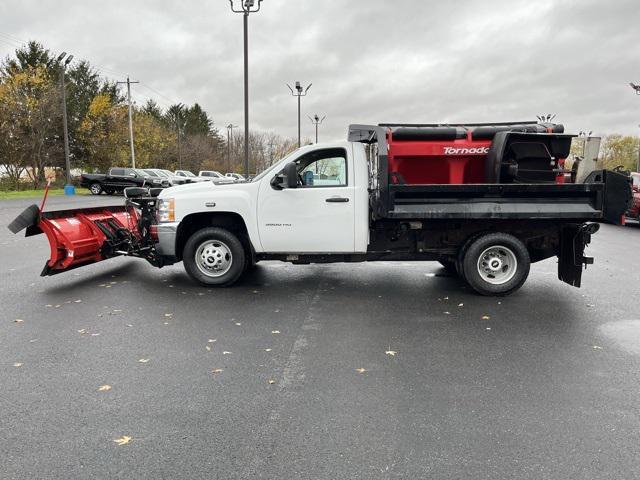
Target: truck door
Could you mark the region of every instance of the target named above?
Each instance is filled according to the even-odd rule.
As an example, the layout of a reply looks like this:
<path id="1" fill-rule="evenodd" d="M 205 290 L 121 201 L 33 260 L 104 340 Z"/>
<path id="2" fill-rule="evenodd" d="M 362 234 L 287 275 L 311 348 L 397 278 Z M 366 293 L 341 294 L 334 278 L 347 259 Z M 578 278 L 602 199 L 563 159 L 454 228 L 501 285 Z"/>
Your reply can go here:
<path id="1" fill-rule="evenodd" d="M 296 160 L 298 176 L 298 188 L 277 189 L 271 185 L 272 178 L 281 172 L 276 171 L 263 180 L 260 187 L 258 206 L 258 226 L 261 244 L 264 252 L 298 253 L 354 253 L 354 207 L 355 195 L 352 157 L 345 148 L 326 148 L 305 153 Z"/>

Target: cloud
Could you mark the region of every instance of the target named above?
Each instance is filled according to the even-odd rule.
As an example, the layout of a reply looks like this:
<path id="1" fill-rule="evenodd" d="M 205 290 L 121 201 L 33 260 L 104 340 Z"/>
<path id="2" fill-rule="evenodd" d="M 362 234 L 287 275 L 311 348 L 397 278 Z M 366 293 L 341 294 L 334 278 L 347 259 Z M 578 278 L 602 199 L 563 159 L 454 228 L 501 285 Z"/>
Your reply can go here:
<path id="1" fill-rule="evenodd" d="M 640 120 L 640 98 L 628 87 L 628 81 L 640 81 L 637 47 L 640 42 L 640 11 L 635 0 L 618 0 L 610 2 L 541 0 L 537 2 L 492 1 L 418 2 L 411 0 L 321 0 L 263 0 L 261 12 L 249 17 L 251 127 L 296 136 L 296 104 L 285 84 L 298 80 L 314 84 L 303 101 L 303 134 L 311 138 L 314 128 L 305 115 L 319 114 L 328 116 L 320 130 L 321 139 L 344 139 L 348 123 L 504 121 L 533 119 L 537 113 L 552 113 L 572 131 L 637 133 Z M 166 106 L 173 101 L 202 104 L 219 127 L 228 123 L 243 125 L 242 16 L 230 12 L 228 2 L 221 0 L 191 0 L 178 2 L 162 0 L 94 2 L 7 0 L 0 7 L 4 26 L 0 35 L 0 54 L 9 54 L 18 39 L 37 39 L 55 51 L 65 50 L 98 65 L 109 78 L 130 76 L 143 82 L 133 90 L 138 103 L 151 96 Z"/>

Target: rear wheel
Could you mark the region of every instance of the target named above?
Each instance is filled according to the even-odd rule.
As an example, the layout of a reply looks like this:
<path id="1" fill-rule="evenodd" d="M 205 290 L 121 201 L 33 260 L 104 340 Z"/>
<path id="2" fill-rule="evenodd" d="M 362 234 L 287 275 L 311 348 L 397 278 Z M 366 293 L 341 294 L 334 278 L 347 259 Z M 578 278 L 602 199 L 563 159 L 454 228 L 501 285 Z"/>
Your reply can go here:
<path id="1" fill-rule="evenodd" d="M 507 233 L 491 233 L 479 237 L 470 244 L 464 253 L 462 260 L 463 271 L 465 279 L 474 290 L 483 295 L 507 295 L 519 289 L 528 277 L 530 266 L 530 259 L 527 247 L 517 238 Z"/>
<path id="2" fill-rule="evenodd" d="M 95 182 L 90 184 L 89 189 L 92 195 L 99 195 L 101 194 L 103 190 L 101 185 L 100 184 L 100 183 Z"/>
<path id="3" fill-rule="evenodd" d="M 105 193 L 108 195 L 113 195 L 115 192 L 115 190 L 113 189 L 104 189 Z"/>
<path id="4" fill-rule="evenodd" d="M 197 231 L 188 239 L 183 252 L 183 263 L 188 274 L 195 280 L 207 286 L 229 286 L 236 282 L 245 270 L 246 254 L 241 242 L 233 233 L 221 228 L 212 227 Z"/>

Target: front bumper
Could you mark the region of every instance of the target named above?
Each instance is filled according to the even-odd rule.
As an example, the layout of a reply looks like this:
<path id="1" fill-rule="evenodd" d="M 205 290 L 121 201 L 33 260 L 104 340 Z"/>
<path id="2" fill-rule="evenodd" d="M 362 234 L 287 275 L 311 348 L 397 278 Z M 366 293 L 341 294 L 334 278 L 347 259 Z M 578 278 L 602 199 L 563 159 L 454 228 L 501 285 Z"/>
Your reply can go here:
<path id="1" fill-rule="evenodd" d="M 176 238 L 179 222 L 169 222 L 165 223 L 161 223 L 157 225 L 157 232 L 158 240 L 156 244 L 156 250 L 159 255 L 175 257 L 176 249 Z"/>

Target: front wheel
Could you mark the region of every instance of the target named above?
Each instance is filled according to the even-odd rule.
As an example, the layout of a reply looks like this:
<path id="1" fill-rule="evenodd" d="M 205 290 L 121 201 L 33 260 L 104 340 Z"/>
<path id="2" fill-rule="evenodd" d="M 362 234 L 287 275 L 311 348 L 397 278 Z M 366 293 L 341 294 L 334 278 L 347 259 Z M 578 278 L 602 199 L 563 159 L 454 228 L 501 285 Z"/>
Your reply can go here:
<path id="1" fill-rule="evenodd" d="M 520 288 L 528 277 L 530 266 L 530 258 L 527 248 L 518 238 L 506 233 L 489 233 L 478 238 L 472 242 L 463 254 L 462 263 L 464 277 L 470 286 L 477 292 L 483 295 L 494 295 L 501 296 L 510 294 Z"/>
<path id="2" fill-rule="evenodd" d="M 188 239 L 183 252 L 183 262 L 186 270 L 190 277 L 202 284 L 208 286 L 230 286 L 238 280 L 245 270 L 245 251 L 240 241 L 233 233 L 221 228 L 212 227 L 197 231 Z"/>
<path id="3" fill-rule="evenodd" d="M 99 183 L 95 182 L 90 185 L 89 189 L 92 195 L 100 195 L 102 192 L 102 187 Z"/>

